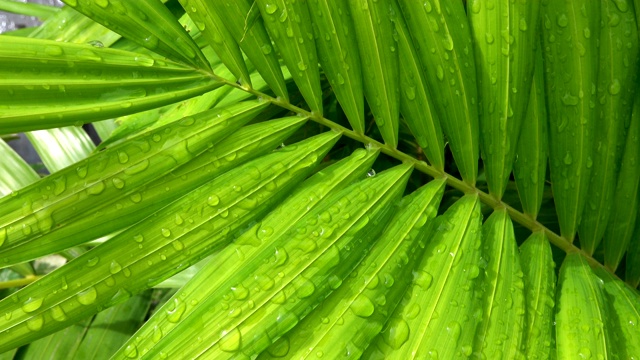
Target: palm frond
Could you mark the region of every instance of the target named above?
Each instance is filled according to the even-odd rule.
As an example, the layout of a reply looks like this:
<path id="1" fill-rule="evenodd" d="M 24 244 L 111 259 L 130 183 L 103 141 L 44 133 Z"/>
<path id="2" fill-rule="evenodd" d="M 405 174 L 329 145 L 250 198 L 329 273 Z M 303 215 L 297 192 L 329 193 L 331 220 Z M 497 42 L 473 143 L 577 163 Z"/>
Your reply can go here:
<path id="1" fill-rule="evenodd" d="M 68 0 L 39 27 L 23 33 L 0 35 L 0 134 L 26 131 L 52 173 L 41 179 L 5 142 L 0 143 L 0 245 L 0 341 L 0 358 L 34 358 L 194 359 L 199 358 L 542 358 L 634 358 L 640 356 L 639 313 L 640 245 L 638 241 L 638 107 L 635 91 L 639 47 L 636 10 L 628 1 L 475 1 L 192 0 L 164 1 Z M 102 142 L 96 149 L 77 124 L 96 123 Z M 48 273 L 42 265 L 56 259 L 65 264 Z"/>

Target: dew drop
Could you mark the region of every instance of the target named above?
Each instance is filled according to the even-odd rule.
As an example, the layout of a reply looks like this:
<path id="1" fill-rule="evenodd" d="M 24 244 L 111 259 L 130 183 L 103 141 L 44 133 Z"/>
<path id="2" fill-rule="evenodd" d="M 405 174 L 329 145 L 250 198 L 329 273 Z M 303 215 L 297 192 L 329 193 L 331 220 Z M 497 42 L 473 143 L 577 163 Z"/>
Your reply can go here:
<path id="1" fill-rule="evenodd" d="M 135 193 L 129 196 L 130 200 L 135 203 L 139 203 L 142 199 L 142 197 L 140 193 Z"/>
<path id="2" fill-rule="evenodd" d="M 220 346 L 220 349 L 226 352 L 235 352 L 240 349 L 241 341 L 241 335 L 238 329 L 235 328 L 229 331 L 223 331 L 219 346 Z"/>
<path id="3" fill-rule="evenodd" d="M 572 157 L 570 153 L 568 151 L 565 155 L 565 157 L 563 159 L 564 164 L 569 165 L 573 164 L 572 163 Z"/>
<path id="4" fill-rule="evenodd" d="M 118 152 L 118 159 L 121 164 L 124 164 L 128 162 L 129 158 L 127 154 L 123 151 L 119 151 L 121 152 Z"/>
<path id="5" fill-rule="evenodd" d="M 172 323 L 176 323 L 179 322 L 186 309 L 186 306 L 176 298 L 174 298 L 173 301 L 173 305 L 171 309 L 167 310 L 167 320 Z"/>
<path id="6" fill-rule="evenodd" d="M 350 307 L 354 314 L 360 317 L 366 318 L 372 315 L 375 309 L 373 303 L 366 295 L 362 294 L 353 301 Z"/>
<path id="7" fill-rule="evenodd" d="M 125 185 L 124 181 L 119 178 L 115 177 L 112 180 L 112 182 L 115 188 L 118 189 L 122 189 Z"/>
<path id="8" fill-rule="evenodd" d="M 93 195 L 98 195 L 104 191 L 105 187 L 105 186 L 104 182 L 100 181 L 87 188 L 87 193 Z"/>
<path id="9" fill-rule="evenodd" d="M 27 323 L 27 328 L 32 331 L 38 331 L 42 329 L 44 322 L 43 316 L 39 315 L 27 320 L 26 325 Z"/>
<path id="10" fill-rule="evenodd" d="M 384 342 L 388 344 L 392 349 L 398 349 L 408 340 L 410 332 L 408 324 L 405 320 L 401 319 L 392 319 L 389 326 L 388 330 L 383 333 L 383 338 Z"/>
<path id="11" fill-rule="evenodd" d="M 56 321 L 61 322 L 66 320 L 67 318 L 66 314 L 63 310 L 59 305 L 55 305 L 50 309 L 51 317 Z"/>
<path id="12" fill-rule="evenodd" d="M 127 346 L 124 351 L 124 355 L 128 358 L 136 358 L 138 357 L 138 353 L 137 348 L 136 346 L 132 344 Z"/>
<path id="13" fill-rule="evenodd" d="M 113 260 L 110 265 L 110 272 L 111 274 L 115 274 L 121 271 L 122 269 L 121 265 L 117 262 L 118 261 Z"/>
<path id="14" fill-rule="evenodd" d="M 218 205 L 220 201 L 218 196 L 214 195 L 210 195 L 207 201 L 207 204 L 212 207 Z"/>
<path id="15" fill-rule="evenodd" d="M 621 87 L 620 83 L 618 79 L 614 79 L 609 87 L 609 93 L 612 95 L 616 95 L 620 93 Z"/>
<path id="16" fill-rule="evenodd" d="M 557 22 L 558 26 L 562 27 L 566 27 L 568 24 L 568 19 L 566 15 L 564 14 L 560 14 L 557 18 Z"/>
<path id="17" fill-rule="evenodd" d="M 77 298 L 79 303 L 83 305 L 90 305 L 94 303 L 97 297 L 97 292 L 95 288 L 94 287 L 90 287 L 85 290 L 77 294 Z"/>
<path id="18" fill-rule="evenodd" d="M 273 14 L 278 10 L 278 6 L 275 4 L 269 3 L 265 5 L 265 10 L 267 14 Z"/>
<path id="19" fill-rule="evenodd" d="M 30 298 L 24 302 L 22 306 L 22 310 L 26 313 L 30 313 L 35 311 L 39 309 L 42 305 L 43 301 L 43 298 Z"/>

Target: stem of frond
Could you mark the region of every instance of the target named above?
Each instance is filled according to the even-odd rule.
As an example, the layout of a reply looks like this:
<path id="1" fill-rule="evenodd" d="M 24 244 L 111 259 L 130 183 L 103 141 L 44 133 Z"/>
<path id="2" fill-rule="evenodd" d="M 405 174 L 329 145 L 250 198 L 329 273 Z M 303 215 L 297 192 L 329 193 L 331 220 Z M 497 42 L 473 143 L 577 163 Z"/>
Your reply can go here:
<path id="1" fill-rule="evenodd" d="M 367 136 L 335 123 L 330 120 L 277 98 L 272 97 L 254 89 L 244 87 L 238 84 L 210 73 L 216 80 L 252 94 L 263 100 L 296 113 L 306 116 L 313 121 L 325 126 L 363 144 L 379 148 L 381 152 L 400 161 L 413 164 L 415 169 L 434 178 L 444 178 L 449 186 L 468 194 L 473 193 L 477 194 L 483 203 L 495 209 L 506 209 L 512 220 L 534 232 L 543 232 L 552 244 L 568 253 L 581 253 L 592 267 L 600 267 L 611 273 L 609 269 L 575 245 L 571 241 L 552 231 L 530 216 L 521 212 L 472 185 L 445 172 L 440 171 L 424 162 Z"/>

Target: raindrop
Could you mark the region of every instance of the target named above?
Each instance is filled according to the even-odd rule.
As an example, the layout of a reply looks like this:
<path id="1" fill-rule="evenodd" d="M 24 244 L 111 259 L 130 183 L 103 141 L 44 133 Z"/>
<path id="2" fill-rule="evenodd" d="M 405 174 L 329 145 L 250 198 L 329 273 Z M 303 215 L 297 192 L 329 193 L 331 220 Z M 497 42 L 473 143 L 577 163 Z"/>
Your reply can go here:
<path id="1" fill-rule="evenodd" d="M 568 19 L 566 15 L 564 14 L 560 14 L 557 18 L 557 22 L 558 26 L 562 27 L 566 27 L 568 24 Z"/>
<path id="2" fill-rule="evenodd" d="M 269 3 L 265 5 L 265 10 L 267 14 L 273 14 L 278 10 L 278 6 L 275 4 Z"/>
<path id="3" fill-rule="evenodd" d="M 173 305 L 171 309 L 167 310 L 167 320 L 172 323 L 176 323 L 179 322 L 186 309 L 186 306 L 176 298 L 174 298 L 173 301 Z"/>
<path id="4" fill-rule="evenodd" d="M 408 340 L 410 332 L 409 327 L 406 321 L 402 319 L 392 319 L 389 326 L 388 330 L 383 333 L 383 339 L 390 347 L 394 349 L 398 349 Z"/>
<path id="5" fill-rule="evenodd" d="M 117 262 L 118 261 L 113 260 L 110 265 L 110 272 L 111 274 L 115 274 L 121 271 L 122 269 L 121 265 Z"/>
<path id="6" fill-rule="evenodd" d="M 612 95 L 616 95 L 620 93 L 621 87 L 620 83 L 618 79 L 614 79 L 609 87 L 609 93 Z"/>
<path id="7" fill-rule="evenodd" d="M 30 313 L 35 311 L 39 309 L 42 305 L 43 301 L 43 298 L 30 298 L 24 302 L 22 306 L 22 310 L 26 313 Z"/>
<path id="8" fill-rule="evenodd" d="M 362 294 L 354 300 L 350 306 L 351 309 L 355 315 L 365 318 L 371 316 L 375 310 L 374 305 L 370 299 L 366 295 Z"/>
<path id="9" fill-rule="evenodd" d="M 563 160 L 563 162 L 567 165 L 573 164 L 572 163 L 572 157 L 570 153 L 568 152 L 567 152 Z"/>
<path id="10" fill-rule="evenodd" d="M 103 48 L 104 46 L 104 45 L 101 41 L 97 40 L 91 40 L 93 41 L 89 41 L 88 44 L 93 46 L 94 47 L 99 48 Z"/>
<path id="11" fill-rule="evenodd" d="M 95 288 L 93 287 L 89 287 L 89 288 L 77 294 L 77 298 L 79 303 L 83 305 L 90 305 L 94 303 L 97 297 L 97 292 Z"/>
<path id="12" fill-rule="evenodd" d="M 50 309 L 51 317 L 56 321 L 60 322 L 64 321 L 68 318 L 62 308 L 58 305 L 55 305 Z"/>
<path id="13" fill-rule="evenodd" d="M 129 358 L 137 358 L 138 356 L 138 352 L 136 346 L 132 344 L 127 346 L 124 351 L 124 355 Z"/>
<path id="14" fill-rule="evenodd" d="M 229 331 L 223 331 L 219 346 L 220 346 L 220 349 L 226 352 L 236 352 L 240 348 L 241 342 L 241 335 L 238 329 L 235 328 Z"/>
<path id="15" fill-rule="evenodd" d="M 218 205 L 220 201 L 219 202 L 219 197 L 215 195 L 210 195 L 207 201 L 207 204 L 212 207 Z"/>

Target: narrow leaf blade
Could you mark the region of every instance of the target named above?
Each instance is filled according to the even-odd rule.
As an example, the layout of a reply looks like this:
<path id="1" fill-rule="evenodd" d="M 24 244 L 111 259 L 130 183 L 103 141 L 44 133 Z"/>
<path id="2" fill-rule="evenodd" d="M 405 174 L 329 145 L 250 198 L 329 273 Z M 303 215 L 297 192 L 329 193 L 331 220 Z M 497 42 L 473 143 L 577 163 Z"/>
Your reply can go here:
<path id="1" fill-rule="evenodd" d="M 208 312 L 212 305 L 213 294 L 219 291 L 224 283 L 242 273 L 247 259 L 252 259 L 266 249 L 273 249 L 273 242 L 288 231 L 325 198 L 339 191 L 362 176 L 370 167 L 377 155 L 377 151 L 358 150 L 348 158 L 320 171 L 298 187 L 296 191 L 258 223 L 250 228 L 217 254 L 165 305 L 154 315 L 135 336 L 141 340 L 135 344 L 144 353 L 155 345 L 159 333 L 167 335 L 198 320 L 202 312 Z M 192 303 L 197 305 L 185 309 L 180 322 L 170 321 L 173 299 L 186 303 Z M 279 256 L 285 254 L 278 251 Z M 121 355 L 126 346 L 118 354 Z"/>
<path id="2" fill-rule="evenodd" d="M 361 60 L 360 67 L 364 76 L 364 93 L 375 119 L 376 124 L 386 144 L 396 148 L 398 143 L 399 109 L 398 84 L 397 80 L 398 74 L 398 54 L 393 36 L 393 26 L 389 14 L 389 8 L 390 0 L 373 1 L 369 0 L 349 0 L 350 13 L 353 20 Z"/>
<path id="3" fill-rule="evenodd" d="M 362 72 L 355 70 L 360 68 L 360 58 L 354 26 L 351 19 L 349 7 L 346 1 L 311 0 L 307 2 L 311 17 L 319 59 L 321 65 L 346 116 L 354 131 L 363 135 L 365 131 L 364 98 Z M 335 57 L 335 53 L 348 54 L 342 58 Z"/>
<path id="4" fill-rule="evenodd" d="M 476 76 L 476 69 L 469 25 L 462 2 L 438 0 L 426 3 L 410 0 L 398 0 L 419 56 L 430 91 L 435 94 L 434 103 L 443 129 L 448 138 L 454 158 L 463 179 L 470 184 L 475 184 L 478 170 L 479 146 L 478 103 Z"/>
<path id="5" fill-rule="evenodd" d="M 556 285 L 555 265 L 553 259 L 550 245 L 543 232 L 535 232 L 521 245 L 520 252 L 521 263 L 524 275 L 526 295 L 525 358 L 530 359 L 548 359 L 556 349 L 552 346 L 553 340 L 553 328 Z"/>
<path id="6" fill-rule="evenodd" d="M 424 258 L 414 273 L 413 282 L 401 303 L 395 310 L 387 328 L 377 337 L 363 355 L 364 359 L 398 358 L 397 359 L 439 357 L 448 359 L 458 356 L 469 357 L 472 353 L 473 340 L 479 320 L 477 312 L 481 303 L 477 302 L 480 258 L 482 216 L 478 196 L 468 195 L 459 200 L 442 215 L 435 220 L 429 233 Z"/>
<path id="7" fill-rule="evenodd" d="M 280 55 L 291 73 L 293 78 L 310 109 L 320 115 L 323 111 L 322 98 L 315 42 L 308 8 L 303 1 L 274 0 L 257 0 L 256 3 L 262 15 L 266 28 L 279 51 Z"/>
<path id="8" fill-rule="evenodd" d="M 86 2 L 75 0 L 65 0 L 66 4 L 104 26 L 154 52 L 203 70 L 210 70 L 209 64 L 199 48 L 173 15 L 161 1 L 153 0 L 121 1 L 92 1 Z"/>
<path id="9" fill-rule="evenodd" d="M 546 172 L 548 164 L 548 121 L 544 88 L 544 74 L 542 50 L 535 53 L 536 62 L 534 75 L 525 119 L 521 131 L 516 151 L 516 158 L 513 169 L 515 181 L 522 206 L 524 212 L 535 219 L 541 208 L 546 178 Z"/>
<path id="10" fill-rule="evenodd" d="M 444 181 L 434 180 L 403 199 L 395 214 L 371 250 L 353 272 L 354 276 L 347 278 L 338 289 L 313 312 L 302 320 L 299 324 L 259 357 L 259 359 L 271 359 L 285 356 L 289 358 L 307 358 L 320 353 L 329 358 L 339 358 L 347 354 L 354 357 L 360 356 L 374 338 L 383 328 L 393 310 L 399 302 L 411 281 L 411 273 L 422 257 L 426 240 L 425 236 L 428 223 L 436 216 L 438 207 L 444 191 Z M 395 341 L 403 342 L 408 333 L 396 333 Z M 288 352 L 284 355 L 282 350 L 288 342 Z"/>
<path id="11" fill-rule="evenodd" d="M 11 37 L 0 37 L 0 113 L 0 133 L 6 133 L 82 124 L 86 121 L 96 121 L 133 113 L 186 99 L 214 89 L 222 85 L 208 75 L 176 63 L 161 60 L 140 54 L 117 50 L 43 40 Z"/>
<path id="12" fill-rule="evenodd" d="M 575 253 L 567 255 L 560 270 L 558 294 L 557 296 L 558 302 L 556 317 L 556 331 L 557 355 L 559 359 L 595 356 L 605 359 L 611 358 L 611 337 L 606 310 L 606 305 L 604 295 L 596 277 L 582 255 Z"/>
<path id="13" fill-rule="evenodd" d="M 597 112 L 592 108 L 596 106 L 596 95 L 593 87 L 597 80 L 597 42 L 599 31 L 599 2 L 587 0 L 560 0 L 549 2 L 543 2 L 541 7 L 546 93 L 549 116 L 550 173 L 554 198 L 562 236 L 570 241 L 574 239 L 586 202 L 593 158 L 592 154 L 595 147 L 593 141 Z"/>

